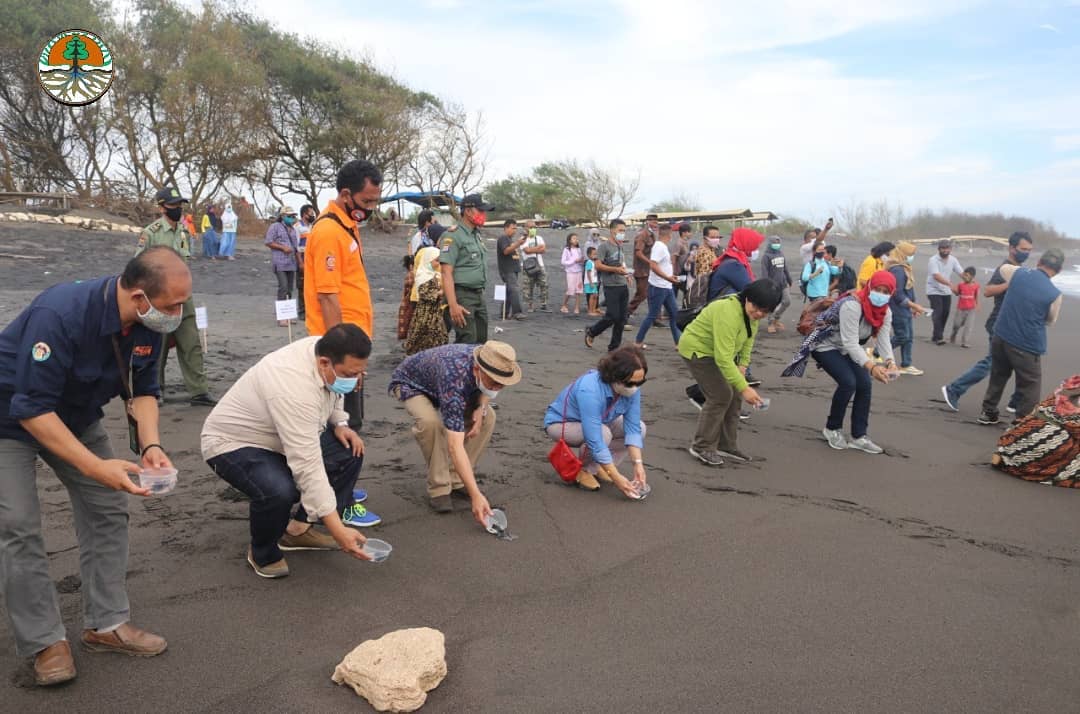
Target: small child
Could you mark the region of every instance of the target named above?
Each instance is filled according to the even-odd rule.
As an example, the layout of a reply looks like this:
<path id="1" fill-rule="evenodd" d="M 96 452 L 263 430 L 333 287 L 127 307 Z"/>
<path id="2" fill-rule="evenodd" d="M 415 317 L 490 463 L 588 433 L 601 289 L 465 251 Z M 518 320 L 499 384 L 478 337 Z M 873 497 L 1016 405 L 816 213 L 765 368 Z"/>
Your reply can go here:
<path id="1" fill-rule="evenodd" d="M 584 291 L 587 301 L 587 314 L 590 316 L 600 316 L 601 314 L 598 310 L 598 274 L 594 264 L 597 249 L 591 245 L 587 250 L 587 258 L 584 265 Z"/>
<path id="2" fill-rule="evenodd" d="M 961 335 L 961 344 L 962 348 L 968 348 L 968 338 L 972 321 L 978 305 L 979 284 L 975 281 L 976 267 L 967 267 L 963 272 L 961 281 L 958 287 L 958 310 L 954 318 L 953 327 L 950 342 L 955 344 L 959 332 Z"/>

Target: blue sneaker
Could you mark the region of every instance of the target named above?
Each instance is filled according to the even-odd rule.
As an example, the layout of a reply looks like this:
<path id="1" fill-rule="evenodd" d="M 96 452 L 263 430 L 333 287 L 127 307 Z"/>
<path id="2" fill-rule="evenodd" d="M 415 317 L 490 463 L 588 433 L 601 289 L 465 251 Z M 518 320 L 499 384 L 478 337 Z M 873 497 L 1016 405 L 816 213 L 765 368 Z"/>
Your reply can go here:
<path id="1" fill-rule="evenodd" d="M 366 501 L 368 496 L 365 490 L 361 488 L 354 488 L 352 495 L 355 503 L 362 503 Z"/>
<path id="2" fill-rule="evenodd" d="M 343 511 L 342 520 L 346 525 L 357 527 L 368 527 L 377 525 L 381 522 L 381 518 L 372 512 L 368 511 L 363 505 L 355 504 Z"/>

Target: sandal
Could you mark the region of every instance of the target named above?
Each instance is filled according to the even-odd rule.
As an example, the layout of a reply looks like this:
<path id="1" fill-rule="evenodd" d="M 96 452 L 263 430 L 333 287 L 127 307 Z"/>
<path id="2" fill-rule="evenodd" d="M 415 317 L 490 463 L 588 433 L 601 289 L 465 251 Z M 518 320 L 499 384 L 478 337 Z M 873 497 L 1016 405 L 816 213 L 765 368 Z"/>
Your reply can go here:
<path id="1" fill-rule="evenodd" d="M 566 306 L 562 306 L 564 307 L 561 307 L 560 312 L 564 314 L 568 314 L 569 312 L 568 308 Z"/>

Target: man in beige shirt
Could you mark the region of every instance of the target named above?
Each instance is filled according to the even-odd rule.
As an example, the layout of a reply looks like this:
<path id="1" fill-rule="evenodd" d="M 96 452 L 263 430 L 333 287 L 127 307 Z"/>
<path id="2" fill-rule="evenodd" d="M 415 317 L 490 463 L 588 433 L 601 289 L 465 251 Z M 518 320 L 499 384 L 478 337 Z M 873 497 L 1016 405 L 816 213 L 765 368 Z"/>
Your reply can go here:
<path id="1" fill-rule="evenodd" d="M 360 559 L 370 559 L 363 551 L 365 536 L 346 527 L 341 515 L 352 506 L 352 493 L 363 462 L 364 441 L 348 426 L 348 416 L 342 407 L 342 396 L 359 388 L 371 350 L 371 341 L 361 328 L 346 322 L 329 329 L 324 336 L 301 339 L 264 357 L 241 377 L 212 410 L 204 425 L 201 438 L 202 454 L 216 474 L 249 497 L 251 542 L 246 559 L 260 577 L 279 578 L 289 574 L 282 550 L 332 550 L 338 548 Z M 321 520 L 330 536 L 314 530 L 310 523 Z M 292 508 L 299 501 L 301 506 L 292 515 Z"/>

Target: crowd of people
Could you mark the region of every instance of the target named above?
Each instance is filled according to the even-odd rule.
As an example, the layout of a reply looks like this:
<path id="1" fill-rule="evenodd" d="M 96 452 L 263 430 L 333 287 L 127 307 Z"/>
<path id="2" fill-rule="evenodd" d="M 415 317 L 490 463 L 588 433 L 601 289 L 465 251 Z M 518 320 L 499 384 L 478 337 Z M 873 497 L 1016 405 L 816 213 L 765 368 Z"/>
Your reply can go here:
<path id="1" fill-rule="evenodd" d="M 189 232 L 182 223 L 184 196 L 171 186 L 156 195 L 161 216 L 141 232 L 135 254 L 119 275 L 52 287 L 37 297 L 0 334 L 0 575 L 17 654 L 33 658 L 38 685 L 59 684 L 76 676 L 44 548 L 34 471 L 38 455 L 55 471 L 72 499 L 84 587 L 82 643 L 89 649 L 152 657 L 167 649 L 166 639 L 131 625 L 127 591 L 127 494 L 151 494 L 131 478 L 146 469 L 172 468 L 158 413 L 166 354 L 175 345 L 192 404 L 211 407 L 201 430 L 201 452 L 212 472 L 249 498 L 248 564 L 260 578 L 287 577 L 286 552 L 336 549 L 366 560 L 364 528 L 380 523 L 358 481 L 366 459 L 363 432 L 366 370 L 376 332 L 360 227 L 378 206 L 383 178 L 376 165 L 357 159 L 339 169 L 333 198 L 323 208 L 282 206 L 265 235 L 280 300 L 298 298 L 308 335 L 261 358 L 216 400 L 209 393 L 193 310 Z M 630 500 L 649 494 L 642 395 L 649 371 L 647 338 L 654 324 L 668 330 L 694 384 L 697 424 L 687 453 L 712 468 L 756 459 L 740 447 L 737 429 L 749 410 L 770 408 L 750 370 L 762 320 L 771 334 L 786 329 L 781 317 L 801 292 L 800 346 L 783 375 L 801 377 L 812 360 L 836 384 L 821 435 L 830 448 L 882 454 L 868 433 L 873 385 L 923 373 L 912 364 L 912 319 L 931 312 L 934 342 L 944 344 L 953 295 L 960 298 L 950 337 L 966 346 L 981 287 L 942 241 L 928 263 L 927 308 L 915 296 L 914 243 L 881 243 L 854 270 L 826 240 L 833 221 L 804 233 L 797 289 L 780 238 L 736 227 L 725 243 L 717 226 L 705 226 L 696 240 L 689 225 L 665 226 L 651 213 L 630 243 L 625 220 L 610 220 L 606 233 L 567 234 L 559 259 L 567 284 L 560 312 L 600 317 L 583 331 L 586 348 L 610 330 L 607 352 L 559 392 L 535 422 L 554 443 L 552 463 L 564 480 L 592 493 L 609 484 Z M 425 465 L 429 505 L 437 513 L 449 513 L 460 499 L 482 525 L 493 513 L 475 470 L 496 429 L 495 398 L 523 378 L 514 346 L 488 338 L 489 249 L 482 231 L 493 206 L 474 193 L 461 200 L 456 225 L 444 227 L 423 210 L 406 248 L 397 333 L 407 355 L 389 379 L 388 396 L 402 405 Z M 1045 250 L 1036 269 L 1022 268 L 1033 246 L 1029 235 L 1017 232 L 1009 240 L 1009 257 L 994 273 L 981 295 L 994 300 L 987 356 L 941 391 L 950 409 L 979 380 L 990 377 L 978 422 L 995 425 L 1005 385 L 1014 374 L 1017 386 L 1007 408 L 1016 415 L 994 462 L 1020 476 L 1070 485 L 1080 482 L 1078 382 L 1072 379 L 1041 405 L 1041 356 L 1047 350 L 1046 329 L 1057 318 L 1062 298 L 1050 279 L 1064 267 L 1061 250 Z M 504 319 L 527 320 L 530 312 L 551 312 L 546 241 L 533 221 L 506 220 L 495 245 Z M 104 406 L 119 395 L 125 402 L 133 460 L 116 458 L 102 424 Z M 209 231 L 222 237 L 212 256 L 233 256 L 236 222 L 229 209 L 220 218 L 208 211 Z M 631 314 L 648 303 L 633 344 L 621 345 Z M 1021 444 L 1046 444 L 1039 454 Z"/>

